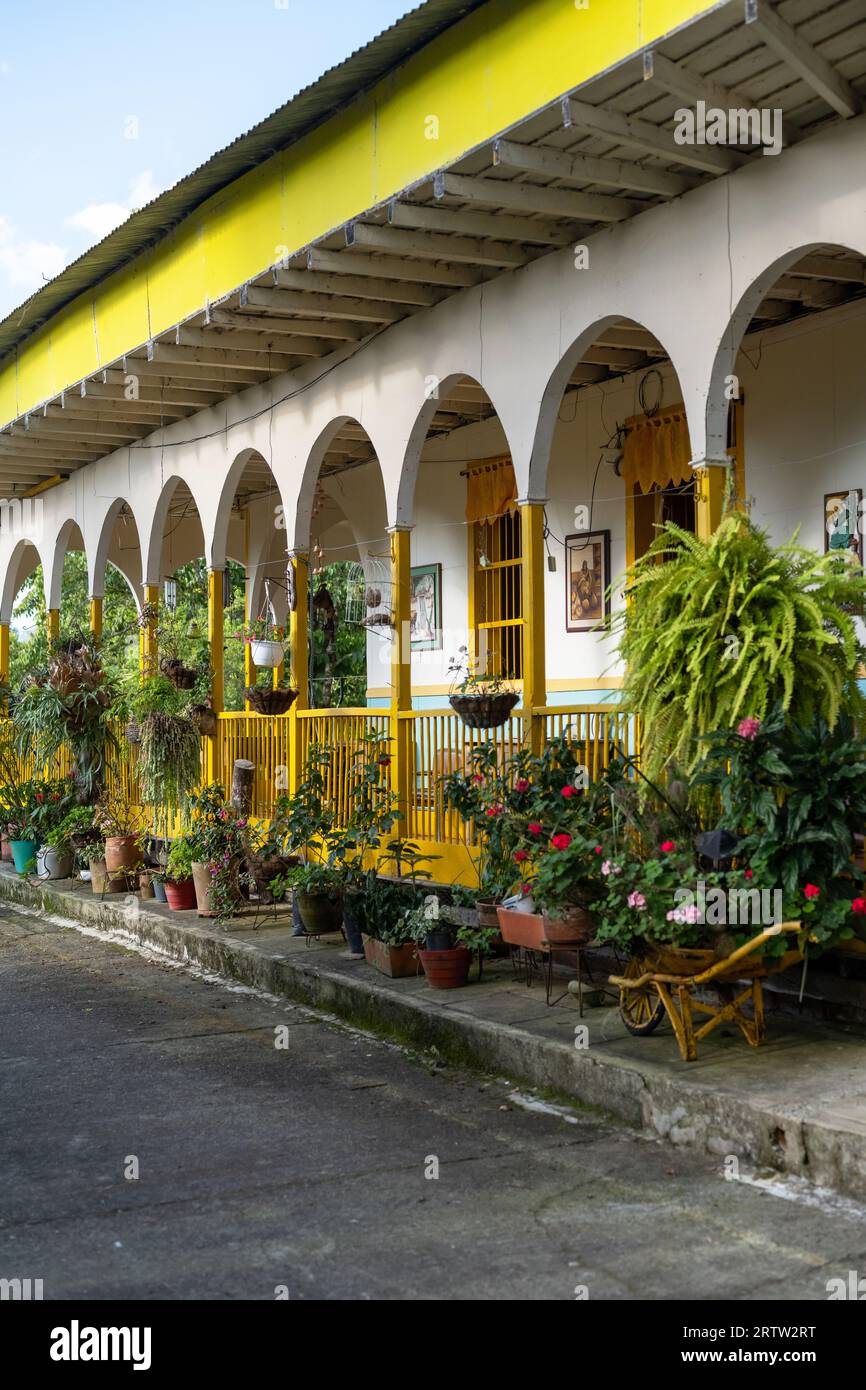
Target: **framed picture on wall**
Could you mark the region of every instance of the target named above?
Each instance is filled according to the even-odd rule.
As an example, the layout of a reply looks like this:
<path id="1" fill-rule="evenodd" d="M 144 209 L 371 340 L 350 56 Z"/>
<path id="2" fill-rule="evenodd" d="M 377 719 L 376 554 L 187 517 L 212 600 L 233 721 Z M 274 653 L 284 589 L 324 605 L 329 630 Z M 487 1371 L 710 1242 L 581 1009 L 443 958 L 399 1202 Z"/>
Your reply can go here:
<path id="1" fill-rule="evenodd" d="M 862 568 L 863 565 L 863 539 L 860 528 L 860 520 L 862 508 L 862 489 L 846 489 L 824 495 L 824 551 L 844 550 L 850 552 Z"/>
<path id="2" fill-rule="evenodd" d="M 439 563 L 412 567 L 410 581 L 410 637 L 412 650 L 437 650 L 442 648 L 442 628 L 441 595 L 442 567 Z"/>
<path id="3" fill-rule="evenodd" d="M 565 538 L 566 556 L 566 631 L 571 632 L 590 631 L 610 616 L 610 606 L 607 592 L 610 581 L 610 530 L 569 535 Z"/>

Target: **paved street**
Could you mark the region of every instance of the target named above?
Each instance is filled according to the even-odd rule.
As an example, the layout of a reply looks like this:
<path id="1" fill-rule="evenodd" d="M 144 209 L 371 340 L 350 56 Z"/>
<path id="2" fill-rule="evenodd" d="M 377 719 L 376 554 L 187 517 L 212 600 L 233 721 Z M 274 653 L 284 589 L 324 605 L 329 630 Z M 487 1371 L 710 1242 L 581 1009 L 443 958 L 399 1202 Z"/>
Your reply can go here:
<path id="1" fill-rule="evenodd" d="M 584 1112 L 546 1113 L 521 1108 L 502 1081 L 437 1069 L 434 1058 L 418 1058 L 303 1010 L 192 976 L 5 906 L 0 911 L 0 1114 L 0 1277 L 43 1278 L 46 1298 L 272 1299 L 282 1285 L 292 1299 L 573 1299 L 578 1285 L 594 1300 L 644 1298 L 826 1299 L 826 1279 L 866 1268 L 866 1211 L 843 1200 L 811 1202 L 780 1180 L 782 1196 L 723 1178 L 723 1162 L 676 1151 Z M 288 1048 L 274 1045 L 286 1025 Z"/>

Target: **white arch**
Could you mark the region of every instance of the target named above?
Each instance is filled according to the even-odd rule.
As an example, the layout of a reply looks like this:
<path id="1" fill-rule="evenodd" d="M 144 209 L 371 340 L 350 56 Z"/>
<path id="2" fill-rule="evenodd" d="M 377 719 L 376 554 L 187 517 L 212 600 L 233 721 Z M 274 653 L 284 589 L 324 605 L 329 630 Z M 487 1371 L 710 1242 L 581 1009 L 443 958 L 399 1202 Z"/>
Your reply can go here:
<path id="1" fill-rule="evenodd" d="M 17 541 L 8 558 L 5 571 L 0 602 L 0 621 L 10 623 L 16 596 L 25 581 L 43 561 L 40 549 L 34 539 L 22 538 Z"/>
<path id="2" fill-rule="evenodd" d="M 150 518 L 145 537 L 140 530 L 142 557 L 142 585 L 158 585 L 162 580 L 161 567 L 166 522 L 170 505 L 178 486 L 184 485 L 189 488 L 203 532 L 202 511 L 195 494 L 187 479 L 178 473 L 169 477 L 164 483 Z M 205 549 L 203 553 L 208 554 L 207 539 L 205 535 Z"/>

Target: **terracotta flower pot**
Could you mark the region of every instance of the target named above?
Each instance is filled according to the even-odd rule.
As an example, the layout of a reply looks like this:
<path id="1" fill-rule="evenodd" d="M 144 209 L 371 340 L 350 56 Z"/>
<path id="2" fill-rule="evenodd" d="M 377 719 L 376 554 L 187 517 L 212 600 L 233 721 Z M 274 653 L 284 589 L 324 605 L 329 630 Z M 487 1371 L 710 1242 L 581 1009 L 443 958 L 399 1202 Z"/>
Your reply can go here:
<path id="1" fill-rule="evenodd" d="M 420 949 L 418 953 L 423 966 L 427 981 L 431 988 L 440 989 L 455 989 L 466 985 L 473 952 L 464 947 L 456 947 L 448 950 L 431 951 Z"/>
<path id="2" fill-rule="evenodd" d="M 13 857 L 10 840 L 7 836 L 3 836 L 0 842 L 0 861 L 5 862 L 13 862 Z"/>
<path id="3" fill-rule="evenodd" d="M 208 864 L 194 862 L 192 866 L 194 889 L 197 909 L 199 917 L 215 917 L 219 915 L 213 904 L 211 892 L 214 879 Z M 240 890 L 238 880 L 239 866 L 235 861 L 231 866 L 233 875 L 232 884 L 233 895 L 236 901 L 240 899 Z"/>
<path id="4" fill-rule="evenodd" d="M 135 835 L 108 837 L 105 842 L 105 860 L 107 870 L 110 876 L 115 877 L 122 871 L 135 880 L 142 863 L 142 854 Z"/>
<path id="5" fill-rule="evenodd" d="M 154 892 L 153 883 L 149 871 L 144 870 L 139 875 L 139 879 L 140 895 L 143 900 L 152 900 L 154 897 Z"/>
<path id="6" fill-rule="evenodd" d="M 164 886 L 167 903 L 173 910 L 182 911 L 195 909 L 197 904 L 197 897 L 193 878 L 176 882 L 165 881 Z"/>
<path id="7" fill-rule="evenodd" d="M 125 875 L 110 877 L 107 871 L 105 858 L 98 858 L 88 861 L 91 874 L 91 886 L 94 894 L 100 895 L 106 892 L 117 892 L 126 890 L 128 883 Z"/>
<path id="8" fill-rule="evenodd" d="M 552 944 L 581 944 L 592 939 L 595 933 L 595 924 L 593 918 L 581 907 L 573 906 L 560 916 L 555 917 L 543 913 L 544 931 L 545 939 Z"/>
<path id="9" fill-rule="evenodd" d="M 521 946 L 530 949 L 541 949 L 543 943 L 546 939 L 543 917 L 539 914 L 534 914 L 498 907 L 497 914 L 503 939 L 508 945 Z"/>
<path id="10" fill-rule="evenodd" d="M 389 945 L 362 933 L 364 954 L 367 963 L 390 978 L 407 978 L 416 976 L 418 972 L 418 958 L 415 945 L 412 941 L 399 946 Z"/>

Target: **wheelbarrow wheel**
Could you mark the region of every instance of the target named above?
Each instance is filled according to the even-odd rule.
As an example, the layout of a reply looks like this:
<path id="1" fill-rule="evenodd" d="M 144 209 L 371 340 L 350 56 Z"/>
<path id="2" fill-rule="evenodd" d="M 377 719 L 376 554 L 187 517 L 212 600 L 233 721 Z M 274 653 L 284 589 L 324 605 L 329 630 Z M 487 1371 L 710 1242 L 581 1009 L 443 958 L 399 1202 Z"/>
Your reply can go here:
<path id="1" fill-rule="evenodd" d="M 655 1030 L 663 1019 L 665 1011 L 664 1005 L 651 984 L 646 984 L 637 989 L 630 989 L 621 987 L 619 1008 L 622 1020 L 627 1030 L 634 1036 L 647 1036 Z M 649 963 L 640 958 L 636 957 L 630 960 L 621 974 L 628 979 L 637 979 L 650 968 Z"/>

